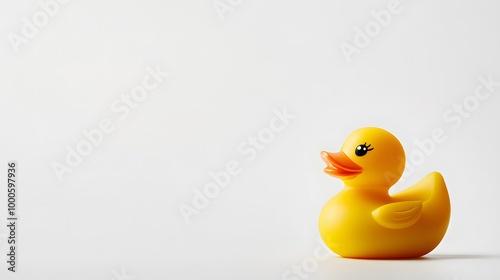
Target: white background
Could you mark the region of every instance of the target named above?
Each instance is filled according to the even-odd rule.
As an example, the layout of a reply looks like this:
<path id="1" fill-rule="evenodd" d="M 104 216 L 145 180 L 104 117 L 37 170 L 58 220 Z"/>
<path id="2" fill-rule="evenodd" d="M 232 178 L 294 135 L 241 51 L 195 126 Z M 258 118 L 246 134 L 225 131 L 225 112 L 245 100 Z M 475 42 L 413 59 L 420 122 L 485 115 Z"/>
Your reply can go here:
<path id="1" fill-rule="evenodd" d="M 434 129 L 443 129 L 446 136 L 394 190 L 404 189 L 435 169 L 445 176 L 452 202 L 452 215 L 448 232 L 441 244 L 424 259 L 404 261 L 373 261 L 344 259 L 333 256 L 308 269 L 307 279 L 495 279 L 499 278 L 500 228 L 499 224 L 500 86 L 457 122 L 444 119 L 454 105 L 473 98 L 480 76 L 500 82 L 500 1 L 400 1 L 403 10 L 348 62 L 340 47 L 343 42 L 354 45 L 355 30 L 374 20 L 370 12 L 386 9 L 388 1 L 231 1 L 235 5 L 220 18 L 211 1 L 72 1 L 59 7 L 59 11 L 15 52 L 8 34 L 22 34 L 23 20 L 43 10 L 37 1 L 0 1 L 0 147 L 1 179 L 6 182 L 7 160 L 19 161 L 19 219 L 18 274 L 8 272 L 5 258 L 7 227 L 0 226 L 0 279 L 282 279 L 287 270 L 313 256 L 318 243 L 317 217 L 324 203 L 342 188 L 342 182 L 324 174 L 320 150 L 338 151 L 349 132 L 362 126 L 378 126 L 392 131 L 401 141 L 409 156 L 419 152 L 417 142 L 430 137 Z M 60 183 L 51 166 L 54 162 L 65 163 L 66 146 L 74 147 L 83 140 L 82 131 L 97 128 L 101 120 L 110 117 L 117 127 Z M 209 172 L 223 170 L 228 161 L 238 161 L 242 171 L 187 225 L 178 211 L 181 204 L 191 205 L 195 189 L 201 190 L 210 180 Z M 122 121 L 110 108 L 113 101 L 130 92 L 147 74 L 148 65 L 171 74 Z M 276 111 L 284 108 L 296 117 L 249 162 L 237 147 L 266 128 Z M 6 183 L 0 194 L 0 213 L 6 213 Z"/>

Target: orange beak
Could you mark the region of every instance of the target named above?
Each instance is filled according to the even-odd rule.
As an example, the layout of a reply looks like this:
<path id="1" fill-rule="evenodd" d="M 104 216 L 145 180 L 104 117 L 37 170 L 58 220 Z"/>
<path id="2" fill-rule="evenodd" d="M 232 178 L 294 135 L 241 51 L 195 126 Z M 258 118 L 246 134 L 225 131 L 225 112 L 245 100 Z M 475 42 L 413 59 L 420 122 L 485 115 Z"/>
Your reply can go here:
<path id="1" fill-rule="evenodd" d="M 345 153 L 341 151 L 337 153 L 333 153 L 322 151 L 321 154 L 322 159 L 327 166 L 324 170 L 325 173 L 332 176 L 340 178 L 351 177 L 358 175 L 362 173 L 362 167 L 353 162 Z"/>

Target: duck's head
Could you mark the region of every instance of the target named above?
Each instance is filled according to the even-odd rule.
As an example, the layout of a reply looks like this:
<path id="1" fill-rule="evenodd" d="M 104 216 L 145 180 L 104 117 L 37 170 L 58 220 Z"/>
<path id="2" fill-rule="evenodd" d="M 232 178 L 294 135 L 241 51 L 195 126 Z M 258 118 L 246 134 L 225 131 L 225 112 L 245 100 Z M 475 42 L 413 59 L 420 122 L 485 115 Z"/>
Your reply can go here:
<path id="1" fill-rule="evenodd" d="M 403 147 L 397 138 L 389 132 L 383 129 L 374 127 L 365 127 L 352 132 L 345 141 L 340 151 L 335 153 L 322 151 L 321 156 L 327 167 L 323 170 L 327 174 L 341 179 L 347 186 L 355 188 L 374 188 L 387 189 L 399 180 L 404 170 L 405 162 L 405 155 Z"/>

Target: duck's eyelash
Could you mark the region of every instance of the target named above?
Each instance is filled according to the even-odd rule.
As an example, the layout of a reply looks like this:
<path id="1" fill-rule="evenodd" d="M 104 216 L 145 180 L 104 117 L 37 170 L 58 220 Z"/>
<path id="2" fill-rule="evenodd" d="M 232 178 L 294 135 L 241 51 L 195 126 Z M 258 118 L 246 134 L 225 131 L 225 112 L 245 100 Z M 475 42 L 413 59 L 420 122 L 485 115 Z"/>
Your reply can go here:
<path id="1" fill-rule="evenodd" d="M 375 148 L 368 148 L 372 145 L 370 144 L 366 146 L 366 142 L 365 142 L 364 146 L 365 145 L 367 149 L 367 151 L 370 151 L 374 149 Z"/>

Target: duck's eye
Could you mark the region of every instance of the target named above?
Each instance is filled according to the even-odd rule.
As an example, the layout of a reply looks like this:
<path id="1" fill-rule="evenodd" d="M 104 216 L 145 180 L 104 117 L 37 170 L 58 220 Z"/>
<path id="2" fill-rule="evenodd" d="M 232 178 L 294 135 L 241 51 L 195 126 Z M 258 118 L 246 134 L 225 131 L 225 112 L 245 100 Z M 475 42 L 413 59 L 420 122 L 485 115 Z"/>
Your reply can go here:
<path id="1" fill-rule="evenodd" d="M 366 142 L 363 144 L 361 144 L 356 147 L 355 154 L 360 157 L 366 155 L 368 151 L 370 151 L 374 149 L 375 148 L 370 148 L 371 144 L 367 145 L 366 146 Z"/>

